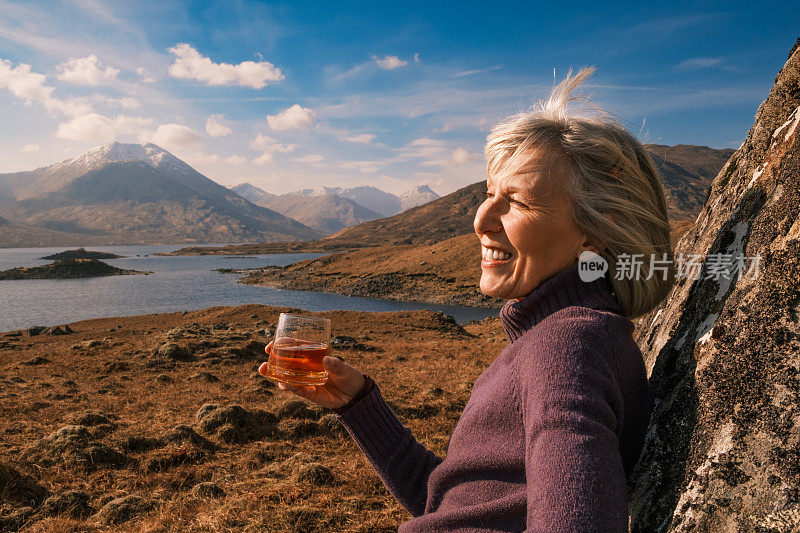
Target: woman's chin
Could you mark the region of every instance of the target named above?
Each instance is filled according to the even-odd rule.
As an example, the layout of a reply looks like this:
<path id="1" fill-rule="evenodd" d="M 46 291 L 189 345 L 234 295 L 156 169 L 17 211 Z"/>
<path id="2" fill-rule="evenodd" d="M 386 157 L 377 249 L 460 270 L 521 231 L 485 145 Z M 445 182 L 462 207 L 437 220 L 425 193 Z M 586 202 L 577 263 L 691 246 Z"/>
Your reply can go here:
<path id="1" fill-rule="evenodd" d="M 509 291 L 506 287 L 496 281 L 492 280 L 487 280 L 482 277 L 481 281 L 479 286 L 482 293 L 488 296 L 497 298 L 502 299 L 508 299 L 507 295 Z"/>

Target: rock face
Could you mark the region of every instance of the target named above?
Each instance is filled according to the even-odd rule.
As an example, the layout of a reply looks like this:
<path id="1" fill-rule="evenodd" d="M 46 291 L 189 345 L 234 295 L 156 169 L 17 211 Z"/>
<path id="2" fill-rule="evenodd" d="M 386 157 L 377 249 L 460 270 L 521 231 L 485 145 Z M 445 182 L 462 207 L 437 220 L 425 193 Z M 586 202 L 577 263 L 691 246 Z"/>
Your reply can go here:
<path id="1" fill-rule="evenodd" d="M 675 256 L 697 254 L 704 264 L 698 280 L 692 275 L 677 283 L 666 302 L 638 322 L 637 342 L 642 349 L 657 402 L 644 450 L 631 484 L 631 530 L 636 532 L 733 531 L 799 531 L 800 525 L 800 413 L 798 406 L 800 355 L 798 307 L 800 303 L 800 189 L 800 43 L 798 39 L 767 98 L 760 107 L 746 140 L 716 177 L 695 226 L 679 241 Z M 761 256 L 757 274 L 751 270 L 755 261 L 746 259 L 742 275 L 715 278 L 713 264 L 720 254 L 731 254 L 732 258 Z"/>

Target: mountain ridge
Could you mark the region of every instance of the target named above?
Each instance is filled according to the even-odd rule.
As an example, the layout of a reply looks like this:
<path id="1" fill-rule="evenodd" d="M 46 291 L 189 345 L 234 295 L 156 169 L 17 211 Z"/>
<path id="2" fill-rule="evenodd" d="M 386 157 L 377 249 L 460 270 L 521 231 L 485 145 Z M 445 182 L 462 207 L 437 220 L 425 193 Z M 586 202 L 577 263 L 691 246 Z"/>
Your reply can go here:
<path id="1" fill-rule="evenodd" d="M 16 223 L 26 226 L 75 234 L 78 239 L 70 239 L 68 244 L 121 244 L 171 242 L 225 242 L 249 240 L 306 240 L 318 238 L 323 234 L 279 213 L 256 205 L 201 174 L 175 156 L 153 144 L 108 143 L 92 149 L 77 157 L 24 173 L 0 174 L 0 187 L 15 200 L 0 205 L 3 216 Z M 7 233 L 6 237 L 0 236 L 0 245 L 19 242 Z"/>

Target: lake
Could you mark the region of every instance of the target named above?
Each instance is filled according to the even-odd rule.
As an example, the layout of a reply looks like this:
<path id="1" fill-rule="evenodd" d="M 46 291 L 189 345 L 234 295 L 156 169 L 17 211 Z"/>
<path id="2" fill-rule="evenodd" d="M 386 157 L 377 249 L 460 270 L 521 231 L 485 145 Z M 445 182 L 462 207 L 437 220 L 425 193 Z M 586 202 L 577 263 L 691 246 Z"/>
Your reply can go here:
<path id="1" fill-rule="evenodd" d="M 140 246 L 93 246 L 86 249 L 113 253 L 126 257 L 103 261 L 120 268 L 154 272 L 149 275 L 134 275 L 76 279 L 40 280 L 0 280 L 0 332 L 38 325 L 47 326 L 94 318 L 194 310 L 221 305 L 232 306 L 252 303 L 299 308 L 311 311 L 350 310 L 378 312 L 425 309 L 439 311 L 453 316 L 460 324 L 498 314 L 496 310 L 455 306 L 351 297 L 328 293 L 282 290 L 236 283 L 240 275 L 214 272 L 219 268 L 253 268 L 271 265 L 284 266 L 301 260 L 319 257 L 324 254 L 282 254 L 247 256 L 158 256 L 154 254 L 176 250 L 181 245 L 144 245 Z M 52 262 L 38 258 L 71 248 L 0 248 L 0 270 L 43 265 Z"/>

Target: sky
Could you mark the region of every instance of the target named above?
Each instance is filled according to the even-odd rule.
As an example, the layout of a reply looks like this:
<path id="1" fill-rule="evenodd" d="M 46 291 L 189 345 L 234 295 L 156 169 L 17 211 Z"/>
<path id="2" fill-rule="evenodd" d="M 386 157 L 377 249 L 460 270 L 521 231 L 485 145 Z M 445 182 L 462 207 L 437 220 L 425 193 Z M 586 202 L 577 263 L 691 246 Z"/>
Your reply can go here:
<path id="1" fill-rule="evenodd" d="M 441 195 L 486 178 L 482 146 L 491 127 L 506 116 L 529 109 L 571 70 L 591 65 L 598 69 L 583 87 L 594 102 L 616 117 L 643 142 L 738 148 L 800 32 L 800 10 L 795 2 L 626 3 L 622 2 L 397 2 L 135 1 L 72 0 L 0 1 L 0 130 L 0 173 L 28 170 L 68 159 L 106 142 L 152 142 L 181 158 L 208 177 L 228 187 L 246 181 L 275 194 L 311 187 L 372 185 L 395 194 L 425 184 Z"/>

